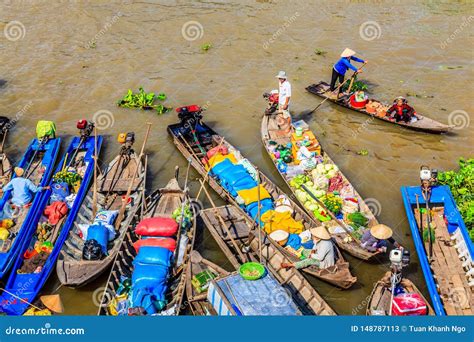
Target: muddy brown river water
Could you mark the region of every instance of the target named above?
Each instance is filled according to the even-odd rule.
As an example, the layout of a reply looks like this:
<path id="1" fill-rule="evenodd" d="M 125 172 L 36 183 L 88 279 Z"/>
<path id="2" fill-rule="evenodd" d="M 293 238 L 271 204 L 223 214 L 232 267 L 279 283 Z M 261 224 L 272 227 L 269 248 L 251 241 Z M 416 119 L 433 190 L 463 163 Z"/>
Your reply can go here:
<path id="1" fill-rule="evenodd" d="M 164 185 L 173 174 L 175 164 L 185 168 L 186 162 L 173 145 L 165 127 L 177 120 L 175 111 L 159 116 L 151 112 L 117 108 L 116 103 L 130 88 L 167 93 L 166 104 L 174 107 L 194 103 L 206 106 L 205 119 L 277 183 L 284 185 L 260 143 L 260 118 L 265 105 L 261 93 L 277 88 L 276 72 L 286 70 L 293 86 L 292 111 L 295 115 L 315 107 L 321 100 L 303 90 L 310 83 L 329 78 L 332 65 L 345 47 L 350 47 L 369 62 L 360 78 L 369 82 L 371 93 L 388 102 L 396 96 L 411 94 L 408 99 L 417 111 L 442 122 L 456 124 L 454 134 L 440 136 L 407 131 L 328 104 L 323 105 L 314 115 L 305 118 L 318 136 L 322 145 L 364 197 L 369 198 L 380 221 L 394 228 L 396 238 L 412 251 L 412 262 L 407 275 L 424 291 L 424 280 L 414 249 L 399 190 L 400 185 L 417 184 L 419 165 L 426 164 L 439 169 L 455 168 L 460 156 L 473 156 L 473 45 L 474 9 L 471 1 L 458 1 L 442 4 L 432 2 L 352 1 L 341 2 L 283 1 L 27 1 L 19 0 L 0 3 L 0 113 L 18 121 L 8 137 L 6 151 L 17 161 L 35 133 L 35 125 L 38 119 L 55 120 L 64 145 L 76 131 L 75 124 L 79 118 L 97 119 L 106 138 L 100 159 L 104 162 L 110 161 L 119 148 L 115 138 L 119 132 L 133 130 L 137 136 L 137 145 L 141 144 L 147 121 L 154 123 L 147 148 L 150 157 L 148 183 L 150 189 Z M 348 257 L 360 282 L 351 290 L 341 291 L 316 280 L 311 281 L 339 314 L 364 314 L 366 301 L 374 284 L 387 269 L 387 265 L 368 264 Z M 96 314 L 97 289 L 105 285 L 106 275 L 82 289 L 58 288 L 59 283 L 53 273 L 45 287 L 46 292 L 57 291 L 61 294 L 67 314 Z M 204 255 L 225 266 L 225 259 L 208 233 L 201 229 L 196 246 Z M 201 49 L 202 44 L 212 44 L 208 52 Z M 356 154 L 364 148 L 368 151 L 367 157 Z M 192 191 L 197 189 L 197 182 L 192 182 Z"/>

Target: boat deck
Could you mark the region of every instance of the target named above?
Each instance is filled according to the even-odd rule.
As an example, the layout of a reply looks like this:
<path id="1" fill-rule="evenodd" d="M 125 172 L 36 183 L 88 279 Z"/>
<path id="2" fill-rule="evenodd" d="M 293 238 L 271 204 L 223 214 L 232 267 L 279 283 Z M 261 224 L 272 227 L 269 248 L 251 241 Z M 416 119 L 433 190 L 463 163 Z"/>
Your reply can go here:
<path id="1" fill-rule="evenodd" d="M 444 207 L 434 207 L 430 209 L 433 213 L 432 220 L 435 225 L 435 240 L 433 244 L 433 257 L 430 264 L 445 310 L 448 315 L 474 315 L 474 295 L 473 290 L 468 284 L 462 264 L 455 247 L 455 243 L 451 238 L 444 220 Z M 419 224 L 419 212 L 416 208 L 414 211 L 418 226 Z M 423 222 L 426 223 L 427 216 L 425 212 L 423 215 Z M 425 242 L 425 247 L 428 252 L 429 249 L 429 243 Z"/>

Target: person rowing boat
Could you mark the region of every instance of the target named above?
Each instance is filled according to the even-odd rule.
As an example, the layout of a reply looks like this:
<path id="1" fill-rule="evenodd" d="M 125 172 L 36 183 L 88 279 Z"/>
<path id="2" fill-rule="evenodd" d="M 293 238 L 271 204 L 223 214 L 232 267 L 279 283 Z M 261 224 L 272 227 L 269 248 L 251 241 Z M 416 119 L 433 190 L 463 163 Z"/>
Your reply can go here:
<path id="1" fill-rule="evenodd" d="M 343 84 L 344 80 L 345 74 L 350 67 L 355 73 L 360 73 L 362 72 L 361 68 L 357 68 L 349 62 L 352 60 L 360 63 L 367 64 L 368 61 L 355 57 L 356 52 L 348 48 L 346 48 L 340 55 L 341 58 L 335 63 L 333 67 L 331 80 L 330 87 L 330 92 L 334 92 L 336 88 L 335 86 L 338 79 L 339 84 Z M 340 91 L 341 86 L 338 90 L 337 97 L 339 97 Z"/>
<path id="2" fill-rule="evenodd" d="M 336 264 L 336 257 L 335 248 L 330 235 L 324 226 L 319 226 L 310 230 L 313 239 L 314 245 L 312 249 L 303 249 L 301 253 L 304 259 L 300 261 L 292 263 L 282 263 L 280 267 L 287 268 L 295 267 L 297 269 L 305 268 L 314 265 L 322 269 L 328 268 Z"/>
<path id="3" fill-rule="evenodd" d="M 383 224 L 378 224 L 369 229 L 365 230 L 362 236 L 361 241 L 361 247 L 369 251 L 374 252 L 376 251 L 385 252 L 387 251 L 387 241 L 393 244 L 397 248 L 401 248 L 402 246 L 392 238 L 393 233 L 392 229 L 387 226 Z"/>

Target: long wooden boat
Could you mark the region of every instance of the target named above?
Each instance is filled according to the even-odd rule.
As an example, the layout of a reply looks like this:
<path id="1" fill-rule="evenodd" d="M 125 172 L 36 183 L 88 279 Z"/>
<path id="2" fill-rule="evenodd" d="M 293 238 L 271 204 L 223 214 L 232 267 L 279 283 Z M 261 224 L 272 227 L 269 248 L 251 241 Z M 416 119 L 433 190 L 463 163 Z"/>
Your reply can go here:
<path id="1" fill-rule="evenodd" d="M 100 260 L 83 260 L 83 253 L 84 241 L 80 236 L 80 225 L 92 224 L 94 220 L 93 213 L 93 192 L 89 192 L 78 212 L 78 216 L 60 253 L 56 267 L 56 271 L 59 281 L 64 285 L 74 287 L 82 286 L 92 281 L 110 266 L 119 250 L 126 233 L 137 211 L 141 206 L 144 189 L 146 157 L 141 160 L 137 154 L 132 150 L 130 154 L 120 154 L 112 160 L 102 175 L 97 179 L 97 210 L 120 210 L 123 202 L 123 197 L 127 192 L 131 182 L 133 181 L 130 199 L 119 227 L 116 232 L 116 237 L 109 245 L 108 254 Z"/>
<path id="2" fill-rule="evenodd" d="M 60 145 L 60 138 L 55 138 L 42 142 L 35 138 L 30 143 L 18 164 L 18 166 L 25 170 L 24 177 L 29 179 L 37 186 L 45 187 L 50 180 L 54 165 L 56 161 Z M 30 223 L 35 214 L 35 212 L 41 199 L 42 194 L 41 192 L 34 195 L 33 200 L 29 206 L 22 208 L 20 212 L 16 214 L 13 220 L 15 224 L 9 229 L 10 235 L 0 248 L 0 279 L 6 275 L 17 256 L 21 245 L 25 238 L 31 235 L 31 229 L 36 228 Z M 5 192 L 0 200 L 0 212 L 4 211 L 5 206 L 10 204 L 8 203 L 12 196 L 12 191 L 10 190 Z"/>
<path id="3" fill-rule="evenodd" d="M 207 228 L 210 232 L 223 252 L 236 270 L 246 261 L 260 262 L 259 239 L 258 232 L 255 228 L 252 221 L 247 216 L 242 216 L 240 210 L 231 205 L 228 205 L 214 209 L 212 208 L 201 211 L 201 216 Z M 280 254 L 271 243 L 265 241 L 263 233 L 261 237 L 263 263 L 267 269 L 283 287 L 286 291 L 289 297 L 296 305 L 302 314 L 307 315 L 335 315 L 335 313 L 329 305 L 300 273 L 292 269 L 288 270 L 281 267 L 281 262 L 290 262 L 289 258 L 285 256 L 282 261 Z M 245 260 L 242 259 L 237 252 L 227 231 L 231 232 L 232 238 L 245 256 Z M 227 229 L 223 227 L 221 222 L 218 218 L 220 215 L 227 227 Z M 194 297 L 193 293 L 189 294 Z"/>
<path id="4" fill-rule="evenodd" d="M 189 255 L 193 248 L 196 231 L 196 220 L 193 219 L 190 225 L 182 228 L 177 238 L 177 247 L 171 273 L 168 279 L 168 290 L 166 294 L 167 301 L 167 305 L 162 309 L 160 314 L 169 315 L 179 315 L 182 307 L 186 283 L 186 271 L 189 260 Z M 101 299 L 98 315 L 117 315 L 112 311 L 110 306 L 113 301 L 119 294 L 117 292 L 124 279 L 131 279 L 133 268 L 133 261 L 137 254 L 133 244 L 141 238 L 134 231 L 134 227 L 139 223 L 140 218 L 136 217 L 133 221 L 129 230 L 127 230 L 119 251 L 116 256 Z M 184 201 L 188 201 L 187 196 L 180 187 L 176 179 L 171 179 L 166 186 L 150 196 L 146 200 L 146 210 L 143 217 L 153 217 L 157 216 L 166 217 L 171 217 L 175 210 L 182 207 Z M 178 264 L 178 260 L 181 260 L 181 264 Z"/>
<path id="5" fill-rule="evenodd" d="M 432 186 L 429 202 L 430 211 L 420 213 L 419 207 L 426 208 L 426 203 L 420 186 L 403 186 L 401 191 L 407 216 L 414 242 L 436 315 L 474 315 L 474 277 L 472 277 L 472 261 L 474 257 L 474 248 L 463 220 L 456 206 L 454 199 L 448 186 Z M 434 240 L 430 249 L 429 238 L 424 241 L 422 232 L 426 230 L 427 214 L 431 217 L 430 221 L 434 226 Z M 430 259 L 429 255 L 429 249 L 433 251 Z"/>
<path id="6" fill-rule="evenodd" d="M 218 179 L 211 176 L 207 177 L 208 173 L 202 159 L 207 151 L 214 147 L 221 145 L 233 152 L 238 160 L 245 159 L 238 150 L 203 122 L 199 122 L 199 130 L 194 133 L 200 142 L 198 143 L 188 134 L 182 135 L 189 129 L 189 125 L 185 123 L 172 124 L 168 126 L 168 131 L 172 137 L 174 143 L 186 159 L 191 160 L 192 165 L 209 183 L 212 188 L 224 199 L 235 205 L 240 210 L 241 214 L 251 218 L 247 212 L 240 208 L 234 196 L 219 183 Z M 339 287 L 346 289 L 352 286 L 358 279 L 351 274 L 349 267 L 349 263 L 343 258 L 342 254 L 338 251 L 339 257 L 336 264 L 328 269 L 323 270 L 315 266 L 305 267 L 303 271 L 313 276 Z M 305 211 L 288 198 L 291 204 L 294 219 L 303 223 L 305 231 L 314 227 L 314 222 Z M 258 174 L 261 184 L 268 192 L 273 199 L 277 198 L 281 195 L 286 195 L 282 190 L 260 171 L 253 166 Z M 281 260 L 287 258 L 294 262 L 299 261 L 298 257 L 283 248 L 274 241 L 268 238 L 272 245 L 276 253 L 278 253 Z"/>
<path id="7" fill-rule="evenodd" d="M 391 315 L 390 311 L 391 289 L 391 283 L 390 279 L 391 275 L 391 272 L 387 272 L 382 279 L 378 281 L 375 285 L 373 290 L 368 300 L 367 309 L 366 315 Z M 427 315 L 434 315 L 434 310 L 430 305 L 428 301 L 419 290 L 413 282 L 406 278 L 402 278 L 400 285 L 406 293 L 416 293 L 421 296 L 425 302 L 427 306 Z"/>
<path id="8" fill-rule="evenodd" d="M 414 130 L 438 134 L 450 132 L 454 126 L 444 124 L 417 113 L 418 121 L 406 123 L 402 121 L 398 122 L 390 120 L 387 116 L 379 116 L 374 113 L 370 113 L 363 109 L 352 107 L 349 100 L 350 95 L 344 96 L 338 99 L 334 99 L 325 95 L 329 89 L 329 84 L 323 81 L 306 87 L 306 90 L 311 93 L 346 108 L 372 117 L 380 120 Z"/>
<path id="9" fill-rule="evenodd" d="M 296 190 L 295 187 L 291 186 L 288 177 L 278 167 L 278 163 L 270 149 L 271 143 L 285 146 L 289 144 L 293 145 L 291 137 L 295 133 L 295 129 L 292 125 L 288 133 L 280 129 L 275 115 L 264 115 L 262 120 L 261 129 L 261 135 L 263 144 L 266 150 L 280 174 L 294 194 Z M 340 225 L 334 220 L 324 223 L 329 226 L 329 231 L 339 247 L 353 256 L 363 260 L 370 260 L 377 256 L 381 252 L 369 252 L 352 239 L 348 239 L 349 234 L 340 228 L 334 232 L 334 229 Z M 371 227 L 379 223 L 378 221 L 366 203 L 342 172 L 339 169 L 338 173 L 342 178 L 344 183 L 352 187 L 354 195 L 358 202 L 359 210 L 368 220 L 367 226 Z M 328 154 L 320 147 L 320 154 L 325 164 L 336 165 Z M 319 224 L 321 224 L 312 211 L 308 210 L 296 195 L 295 197 L 311 218 Z M 287 165 L 295 165 L 294 161 Z"/>
<path id="10" fill-rule="evenodd" d="M 49 242 L 52 249 L 34 253 L 35 242 L 39 242 L 39 234 L 36 229 L 39 223 L 46 222 L 47 218 L 42 214 L 49 204 L 52 194 L 52 190 L 46 190 L 43 195 L 31 220 L 31 236 L 26 237 L 20 249 L 20 253 L 13 266 L 12 271 L 7 281 L 0 299 L 1 304 L 0 310 L 9 315 L 21 315 L 34 300 L 40 291 L 54 268 L 55 263 L 62 247 L 68 235 L 81 204 L 87 192 L 93 174 L 94 162 L 93 158 L 96 144 L 98 151 L 101 147 L 103 139 L 100 135 L 96 142 L 94 137 L 83 136 L 73 138 L 65 154 L 57 167 L 55 174 L 61 171 L 67 166 L 67 170 L 74 170 L 81 176 L 80 185 L 73 192 L 74 197 L 69 204 L 69 209 L 66 215 L 55 224 L 50 225 L 50 233 L 45 242 Z M 54 185 L 54 177 L 50 184 Z"/>

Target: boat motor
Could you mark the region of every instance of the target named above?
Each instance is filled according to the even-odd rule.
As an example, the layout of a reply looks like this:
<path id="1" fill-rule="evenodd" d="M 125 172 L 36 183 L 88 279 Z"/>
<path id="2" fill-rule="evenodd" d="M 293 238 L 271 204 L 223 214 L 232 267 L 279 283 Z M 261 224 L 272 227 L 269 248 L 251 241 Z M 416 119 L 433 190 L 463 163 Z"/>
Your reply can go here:
<path id="1" fill-rule="evenodd" d="M 196 105 L 191 105 L 189 106 L 185 106 L 177 108 L 176 111 L 178 113 L 178 117 L 183 127 L 194 129 L 194 128 L 201 120 L 203 118 L 202 113 L 203 109 L 200 106 Z"/>
<path id="2" fill-rule="evenodd" d="M 427 166 L 424 165 L 420 167 L 420 176 L 421 184 L 427 186 L 431 186 L 436 185 L 438 176 L 438 170 L 436 169 L 431 169 Z"/>
<path id="3" fill-rule="evenodd" d="M 118 136 L 117 141 L 122 145 L 121 147 L 120 154 L 123 156 L 130 156 L 134 151 L 132 147 L 135 141 L 135 133 L 133 132 L 130 132 L 126 133 L 120 133 Z"/>
<path id="4" fill-rule="evenodd" d="M 81 138 L 84 140 L 89 137 L 92 133 L 94 128 L 94 123 L 92 122 L 88 122 L 87 120 L 83 119 L 78 121 L 76 126 L 79 131 Z"/>
<path id="5" fill-rule="evenodd" d="M 279 99 L 279 95 L 277 90 L 273 90 L 269 93 L 265 93 L 263 94 L 263 98 L 268 101 L 268 106 L 265 110 L 265 115 L 270 115 L 276 112 L 278 108 Z"/>

